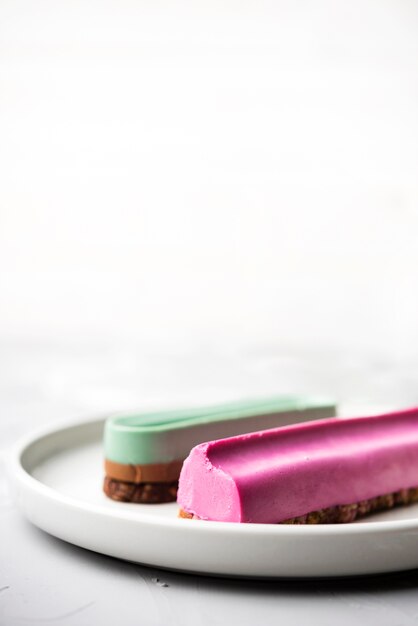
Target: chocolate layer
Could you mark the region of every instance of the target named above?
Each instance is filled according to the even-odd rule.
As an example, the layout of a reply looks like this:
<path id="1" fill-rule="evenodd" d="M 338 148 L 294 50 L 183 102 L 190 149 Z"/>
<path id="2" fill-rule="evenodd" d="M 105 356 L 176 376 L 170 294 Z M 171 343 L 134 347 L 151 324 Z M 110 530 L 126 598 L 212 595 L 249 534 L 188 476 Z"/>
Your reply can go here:
<path id="1" fill-rule="evenodd" d="M 373 513 L 391 509 L 398 506 L 404 506 L 418 502 L 418 488 L 403 489 L 393 493 L 387 494 L 356 503 L 331 507 L 312 512 L 306 515 L 290 519 L 278 523 L 285 524 L 297 525 L 304 524 L 328 524 L 349 523 Z M 178 516 L 181 518 L 194 519 L 200 519 L 200 518 L 180 508 Z"/>
<path id="2" fill-rule="evenodd" d="M 178 481 L 152 483 L 148 482 L 138 483 L 128 482 L 115 480 L 107 475 L 104 480 L 103 489 L 104 493 L 110 498 L 116 501 L 123 502 L 128 502 L 146 504 L 151 504 L 172 502 L 176 500 Z"/>
<path id="3" fill-rule="evenodd" d="M 105 459 L 105 472 L 107 476 L 118 481 L 128 482 L 137 484 L 142 483 L 161 483 L 178 481 L 183 461 L 177 460 L 168 463 L 150 464 L 125 464 L 119 463 Z"/>

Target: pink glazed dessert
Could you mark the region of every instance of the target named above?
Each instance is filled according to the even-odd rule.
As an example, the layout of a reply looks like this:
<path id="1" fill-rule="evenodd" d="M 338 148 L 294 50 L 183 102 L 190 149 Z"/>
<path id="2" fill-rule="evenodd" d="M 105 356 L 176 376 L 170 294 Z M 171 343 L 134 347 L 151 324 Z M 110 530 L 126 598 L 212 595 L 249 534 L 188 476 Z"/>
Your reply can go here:
<path id="1" fill-rule="evenodd" d="M 288 426 L 202 443 L 193 448 L 182 466 L 177 499 L 180 507 L 180 517 L 207 520 L 244 523 L 331 523 L 352 522 L 357 518 L 377 511 L 418 501 L 418 407 L 381 415 L 358 418 L 334 418 Z"/>

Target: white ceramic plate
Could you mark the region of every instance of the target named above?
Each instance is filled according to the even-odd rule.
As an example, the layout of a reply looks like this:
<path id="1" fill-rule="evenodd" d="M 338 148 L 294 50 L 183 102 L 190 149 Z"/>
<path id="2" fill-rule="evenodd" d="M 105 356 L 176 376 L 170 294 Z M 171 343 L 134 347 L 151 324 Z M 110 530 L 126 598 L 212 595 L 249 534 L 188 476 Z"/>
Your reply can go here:
<path id="1" fill-rule="evenodd" d="M 57 537 L 84 548 L 129 561 L 165 568 L 205 574 L 256 577 L 322 577 L 381 573 L 418 567 L 418 506 L 407 507 L 376 515 L 360 522 L 344 525 L 298 526 L 220 523 L 177 519 L 177 504 L 143 505 L 116 503 L 106 498 L 101 490 L 103 476 L 101 440 L 104 420 L 98 420 L 64 427 L 39 433 L 17 446 L 13 453 L 10 466 L 12 479 L 16 486 L 19 505 L 28 519 L 40 528 Z"/>

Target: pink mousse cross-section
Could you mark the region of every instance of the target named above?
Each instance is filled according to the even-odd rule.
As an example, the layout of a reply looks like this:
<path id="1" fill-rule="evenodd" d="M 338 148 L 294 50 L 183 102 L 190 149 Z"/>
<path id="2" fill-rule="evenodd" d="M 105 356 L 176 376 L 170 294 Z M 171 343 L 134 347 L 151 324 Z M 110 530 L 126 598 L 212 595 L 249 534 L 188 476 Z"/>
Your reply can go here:
<path id="1" fill-rule="evenodd" d="M 282 427 L 200 444 L 192 449 L 181 470 L 178 494 L 178 502 L 185 511 L 202 519 L 233 522 L 276 523 L 329 507 L 355 503 L 382 495 L 418 486 L 418 407 L 407 410 L 369 417 L 337 418 Z"/>

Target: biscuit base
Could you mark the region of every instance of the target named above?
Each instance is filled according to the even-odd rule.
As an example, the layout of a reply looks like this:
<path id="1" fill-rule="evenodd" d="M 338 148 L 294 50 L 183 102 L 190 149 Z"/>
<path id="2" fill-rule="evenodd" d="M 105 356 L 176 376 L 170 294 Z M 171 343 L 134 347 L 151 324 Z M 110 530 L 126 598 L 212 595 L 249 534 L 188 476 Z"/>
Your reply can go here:
<path id="1" fill-rule="evenodd" d="M 415 488 L 403 489 L 393 493 L 387 494 L 355 503 L 335 506 L 318 510 L 301 516 L 278 522 L 280 524 L 296 525 L 307 524 L 330 524 L 349 523 L 376 512 L 388 510 L 398 506 L 404 506 L 418 502 L 418 487 Z M 180 518 L 195 519 L 200 519 L 199 517 L 180 508 L 178 515 Z"/>
<path id="2" fill-rule="evenodd" d="M 103 489 L 104 493 L 113 500 L 121 502 L 127 502 L 145 504 L 152 504 L 172 502 L 176 500 L 178 485 L 178 481 L 151 483 L 136 483 L 117 480 L 105 475 Z"/>

